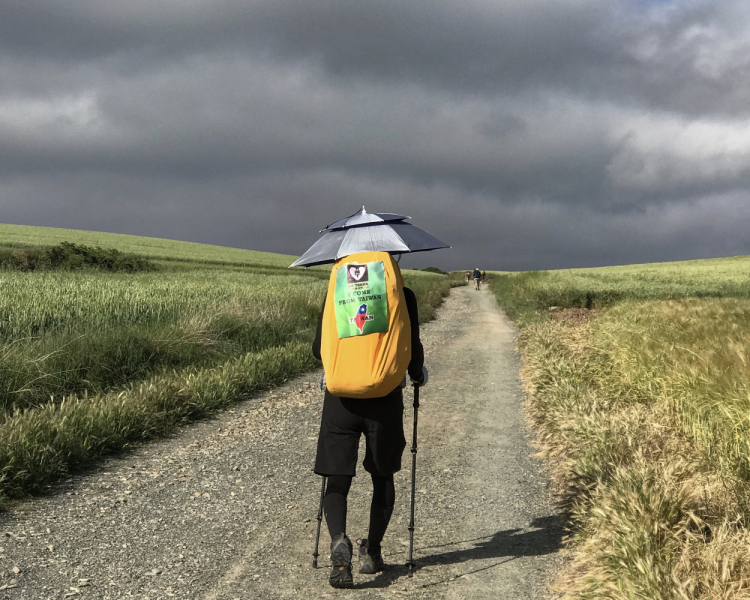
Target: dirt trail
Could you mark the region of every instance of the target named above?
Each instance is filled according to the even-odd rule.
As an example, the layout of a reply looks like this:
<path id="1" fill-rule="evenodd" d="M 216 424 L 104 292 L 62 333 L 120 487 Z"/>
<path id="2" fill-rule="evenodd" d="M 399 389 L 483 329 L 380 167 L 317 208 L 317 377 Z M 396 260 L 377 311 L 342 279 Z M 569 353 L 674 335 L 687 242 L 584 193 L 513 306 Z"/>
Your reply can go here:
<path id="1" fill-rule="evenodd" d="M 355 590 L 337 591 L 327 585 L 329 538 L 323 526 L 321 568 L 314 572 L 310 566 L 321 480 L 311 472 L 323 396 L 317 388 L 320 373 L 311 373 L 259 397 L 237 404 L 234 410 L 188 428 L 172 438 L 144 446 L 128 457 L 109 460 L 98 471 L 66 481 L 48 497 L 36 499 L 0 517 L 0 599 L 89 598 L 176 598 L 214 600 L 304 598 L 534 599 L 547 597 L 546 578 L 558 559 L 562 530 L 546 492 L 547 481 L 528 444 L 521 408 L 517 358 L 513 350 L 514 329 L 498 310 L 490 293 L 465 287 L 454 289 L 435 321 L 422 328 L 431 380 L 422 391 L 419 430 L 416 554 L 419 570 L 412 579 L 406 577 L 407 530 L 411 456 L 406 448 L 403 470 L 396 476 L 397 504 L 383 547 L 388 570 L 373 577 L 355 572 Z M 350 495 L 349 534 L 352 539 L 366 535 L 370 482 L 361 465 Z M 411 390 L 405 398 L 407 441 L 411 442 Z"/>

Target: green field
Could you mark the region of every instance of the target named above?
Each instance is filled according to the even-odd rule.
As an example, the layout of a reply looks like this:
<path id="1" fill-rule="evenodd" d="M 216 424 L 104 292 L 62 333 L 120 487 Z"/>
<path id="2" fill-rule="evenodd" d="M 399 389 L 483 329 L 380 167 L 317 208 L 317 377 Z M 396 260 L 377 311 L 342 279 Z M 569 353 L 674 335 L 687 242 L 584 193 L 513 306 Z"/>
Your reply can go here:
<path id="1" fill-rule="evenodd" d="M 499 284 L 494 288 L 500 302 L 517 322 L 525 323 L 536 318 L 550 307 L 570 308 L 574 307 L 599 308 L 623 301 L 656 299 L 699 298 L 750 298 L 750 255 L 740 257 L 582 269 L 492 274 Z"/>
<path id="2" fill-rule="evenodd" d="M 550 458 L 563 505 L 569 512 L 574 529 L 574 562 L 560 580 L 567 598 L 750 598 L 750 566 L 748 522 L 750 503 L 750 257 L 728 259 L 495 275 L 494 290 L 499 303 L 523 328 L 519 341 L 524 361 L 523 377 L 530 395 L 529 407 L 543 453 Z"/>
<path id="3" fill-rule="evenodd" d="M 9 247 L 50 246 L 65 242 L 116 249 L 122 252 L 138 254 L 150 258 L 177 261 L 188 261 L 193 263 L 230 264 L 245 266 L 288 267 L 298 256 L 278 254 L 204 244 L 130 235 L 76 230 L 4 224 L 0 224 L 0 245 Z"/>
<path id="4" fill-rule="evenodd" d="M 41 490 L 53 480 L 140 440 L 155 437 L 317 365 L 309 350 L 327 285 L 327 269 L 286 269 L 295 257 L 146 238 L 42 228 L 3 226 L 4 242 L 29 251 L 66 242 L 116 249 L 152 259 L 165 259 L 156 270 L 118 272 L 88 267 L 24 271 L 13 268 L 0 269 L 0 468 L 0 501 Z M 447 276 L 405 271 L 404 278 L 417 295 L 421 320 L 427 321 L 453 284 Z"/>
<path id="5" fill-rule="evenodd" d="M 61 272 L 1 273 L 0 282 L 4 293 L 0 299 L 0 343 L 4 344 L 0 372 L 0 411 L 42 404 L 66 394 L 101 393 L 162 370 L 193 366 L 208 367 L 238 355 L 301 340 L 311 340 L 327 282 L 294 272 L 287 275 L 266 275 L 200 268 L 175 272 L 139 273 Z"/>

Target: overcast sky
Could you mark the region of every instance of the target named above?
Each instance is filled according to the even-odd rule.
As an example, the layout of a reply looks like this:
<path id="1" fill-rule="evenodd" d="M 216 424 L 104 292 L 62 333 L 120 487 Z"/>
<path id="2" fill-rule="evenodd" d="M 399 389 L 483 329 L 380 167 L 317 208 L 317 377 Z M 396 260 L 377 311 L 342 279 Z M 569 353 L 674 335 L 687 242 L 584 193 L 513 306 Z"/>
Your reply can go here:
<path id="1" fill-rule="evenodd" d="M 750 254 L 750 3 L 746 0 L 356 0 L 66 0 L 0 0 L 0 221 L 155 236 L 301 255 L 318 237 L 318 229 L 365 206 L 371 212 L 398 212 L 452 245 L 452 249 L 409 258 L 405 265 L 451 268 L 542 269 Z"/>

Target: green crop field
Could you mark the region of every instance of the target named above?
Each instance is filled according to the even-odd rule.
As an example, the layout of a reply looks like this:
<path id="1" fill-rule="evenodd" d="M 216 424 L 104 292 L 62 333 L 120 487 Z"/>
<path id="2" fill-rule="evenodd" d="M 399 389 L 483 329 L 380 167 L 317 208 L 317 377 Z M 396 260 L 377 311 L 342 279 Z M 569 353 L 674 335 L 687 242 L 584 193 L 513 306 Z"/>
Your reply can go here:
<path id="1" fill-rule="evenodd" d="M 116 249 L 122 252 L 133 253 L 149 258 L 207 263 L 266 266 L 271 267 L 287 267 L 298 257 L 291 255 L 278 254 L 204 244 L 130 235 L 41 227 L 0 224 L 0 246 L 16 247 L 39 246 L 50 246 L 65 242 Z"/>
<path id="2" fill-rule="evenodd" d="M 327 269 L 286 269 L 296 257 L 131 236 L 2 225 L 3 244 L 22 249 L 22 268 L 0 268 L 0 502 L 44 489 L 52 480 L 138 441 L 155 437 L 317 365 L 309 351 L 327 285 Z M 26 270 L 27 258 L 61 242 L 115 249 L 149 259 L 171 259 L 139 271 L 121 272 L 68 260 L 60 266 Z M 454 283 L 446 276 L 405 270 L 404 278 L 417 295 L 421 320 L 428 320 Z"/>
<path id="3" fill-rule="evenodd" d="M 522 324 L 535 319 L 550 307 L 569 308 L 599 308 L 623 301 L 655 299 L 702 298 L 750 298 L 750 256 L 728 258 L 583 269 L 492 274 L 498 284 L 494 288 L 499 301 L 512 318 Z"/>
<path id="4" fill-rule="evenodd" d="M 724 259 L 495 275 L 494 290 L 498 301 L 523 329 L 518 343 L 524 358 L 523 376 L 530 396 L 529 410 L 536 426 L 542 451 L 552 462 L 563 504 L 569 512 L 574 529 L 574 565 L 560 578 L 567 598 L 750 598 L 750 532 L 750 256 Z"/>
<path id="5" fill-rule="evenodd" d="M 197 269 L 188 271 L 126 274 L 89 272 L 0 273 L 3 294 L 0 298 L 0 341 L 4 346 L 0 370 L 0 410 L 33 406 L 70 393 L 101 393 L 162 370 L 193 366 L 209 366 L 240 354 L 282 345 L 297 340 L 311 340 L 327 282 L 292 272 L 287 276 L 237 272 L 218 269 Z"/>

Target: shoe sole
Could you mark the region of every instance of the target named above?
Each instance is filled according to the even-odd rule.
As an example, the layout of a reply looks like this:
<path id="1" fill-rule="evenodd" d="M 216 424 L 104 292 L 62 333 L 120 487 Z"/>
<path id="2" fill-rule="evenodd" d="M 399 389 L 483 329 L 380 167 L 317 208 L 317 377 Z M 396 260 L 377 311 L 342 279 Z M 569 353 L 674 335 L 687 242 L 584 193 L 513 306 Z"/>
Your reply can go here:
<path id="1" fill-rule="evenodd" d="M 353 581 L 351 571 L 351 565 L 352 551 L 346 542 L 341 541 L 332 552 L 331 557 L 332 565 L 334 570 L 329 578 L 330 585 L 335 588 L 353 588 Z"/>
<path id="2" fill-rule="evenodd" d="M 331 586 L 337 589 L 350 589 L 354 587 L 353 580 L 347 580 L 341 581 L 328 579 Z"/>
<path id="3" fill-rule="evenodd" d="M 335 588 L 353 588 L 353 580 L 351 571 L 351 567 L 345 567 L 342 569 L 333 571 L 329 578 L 329 584 Z M 334 569 L 338 569 L 336 566 Z"/>

